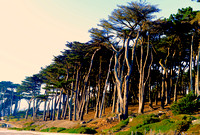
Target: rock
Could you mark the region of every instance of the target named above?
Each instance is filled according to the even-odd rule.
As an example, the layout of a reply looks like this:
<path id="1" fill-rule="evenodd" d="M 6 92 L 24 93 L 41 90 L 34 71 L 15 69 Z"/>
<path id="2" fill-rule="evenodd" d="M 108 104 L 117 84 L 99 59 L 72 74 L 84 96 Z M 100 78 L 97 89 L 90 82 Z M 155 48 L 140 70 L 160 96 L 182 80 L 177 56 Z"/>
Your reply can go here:
<path id="1" fill-rule="evenodd" d="M 80 122 L 80 124 L 87 124 L 85 123 L 87 122 L 84 121 Z"/>
<path id="2" fill-rule="evenodd" d="M 200 124 L 200 119 L 195 119 L 197 120 L 192 120 L 192 123 L 193 125 Z"/>
<path id="3" fill-rule="evenodd" d="M 132 122 L 133 120 L 133 118 L 129 118 L 129 122 Z"/>
<path id="4" fill-rule="evenodd" d="M 167 114 L 165 112 L 161 111 L 159 111 L 157 115 L 160 117 L 161 116 L 164 114 Z"/>

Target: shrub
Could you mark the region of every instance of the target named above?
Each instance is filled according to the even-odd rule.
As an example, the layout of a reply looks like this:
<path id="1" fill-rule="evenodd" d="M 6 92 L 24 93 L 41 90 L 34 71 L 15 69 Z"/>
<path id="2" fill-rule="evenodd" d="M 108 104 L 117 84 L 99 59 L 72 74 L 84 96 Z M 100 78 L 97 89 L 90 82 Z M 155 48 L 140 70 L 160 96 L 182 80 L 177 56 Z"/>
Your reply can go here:
<path id="1" fill-rule="evenodd" d="M 196 95 L 195 97 L 192 93 L 189 93 L 189 94 L 182 98 L 177 102 L 174 102 L 171 106 L 172 113 L 175 115 L 180 114 L 193 114 L 194 112 L 198 110 L 198 104 L 199 104 L 196 99 Z"/>
<path id="2" fill-rule="evenodd" d="M 181 121 L 177 121 L 176 124 L 176 128 L 178 132 L 184 131 L 188 131 L 187 130 L 190 126 L 191 123 L 189 121 L 185 120 Z"/>

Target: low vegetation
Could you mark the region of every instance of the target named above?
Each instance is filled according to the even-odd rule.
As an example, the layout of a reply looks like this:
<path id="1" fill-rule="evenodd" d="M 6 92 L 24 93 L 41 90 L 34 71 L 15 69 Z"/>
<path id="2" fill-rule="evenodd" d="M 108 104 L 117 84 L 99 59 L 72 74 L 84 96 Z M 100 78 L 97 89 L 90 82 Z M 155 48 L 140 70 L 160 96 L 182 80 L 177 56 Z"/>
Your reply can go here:
<path id="1" fill-rule="evenodd" d="M 45 124 L 41 125 L 41 124 L 37 125 L 36 121 L 33 121 L 29 119 L 28 121 L 23 118 L 17 120 L 18 122 L 20 121 L 24 123 L 22 128 L 10 128 L 8 129 L 16 130 L 20 130 L 36 131 L 45 132 L 68 133 L 77 133 L 96 134 L 94 133 L 103 134 L 109 134 L 128 135 L 132 134 L 143 135 L 143 134 L 152 132 L 153 133 L 172 133 L 176 132 L 178 133 L 182 132 L 191 133 L 196 133 L 200 126 L 200 117 L 197 112 L 196 112 L 190 108 L 195 108 L 196 111 L 198 110 L 198 104 L 199 104 L 196 99 L 196 97 L 191 94 L 188 94 L 188 95 L 178 100 L 178 102 L 172 103 L 171 107 L 168 109 L 161 111 L 155 111 L 148 113 L 150 114 L 146 114 L 138 115 L 140 114 L 128 113 L 133 116 L 130 116 L 125 120 L 120 121 L 118 124 L 114 124 L 112 125 L 112 122 L 116 122 L 117 119 L 113 121 L 112 120 L 108 121 L 107 119 L 111 118 L 115 118 L 115 115 L 109 113 L 102 118 L 101 122 L 105 119 L 104 124 L 107 123 L 111 124 L 112 126 L 110 128 L 106 129 L 106 127 L 100 131 L 99 129 L 97 133 L 97 131 L 98 127 L 93 127 L 86 124 L 79 124 L 75 128 L 53 127 L 44 128 Z M 15 122 L 17 117 L 13 116 L 9 116 L 9 122 Z M 99 122 L 97 118 L 95 121 L 91 120 L 91 124 L 95 122 L 96 126 Z"/>
<path id="2" fill-rule="evenodd" d="M 87 127 L 70 128 L 68 129 L 60 127 L 53 127 L 49 128 L 41 129 L 44 125 L 40 126 L 36 125 L 31 125 L 23 128 L 19 128 L 13 127 L 8 129 L 12 130 L 23 131 L 21 130 L 34 131 L 46 132 L 50 132 L 65 133 L 74 133 L 89 134 L 94 134 L 98 132 L 94 129 Z"/>
<path id="3" fill-rule="evenodd" d="M 107 133 L 110 132 L 108 133 L 118 132 L 119 131 L 129 123 L 129 117 L 128 119 L 120 121 L 118 125 L 117 123 L 117 125 L 112 127 L 112 128 L 104 130 L 103 129 L 103 133 Z"/>
<path id="4" fill-rule="evenodd" d="M 189 94 L 182 98 L 177 102 L 174 102 L 171 106 L 172 113 L 175 115 L 180 114 L 192 114 L 197 111 L 199 106 L 200 106 L 200 103 L 198 101 L 196 95 L 195 97 L 193 93 L 189 93 Z"/>
<path id="5" fill-rule="evenodd" d="M 128 124 L 132 125 L 136 125 L 134 126 L 130 126 L 129 130 L 127 131 L 123 131 L 116 133 L 119 135 L 130 135 L 131 133 L 139 135 L 141 134 L 141 135 L 149 132 L 156 133 L 166 133 L 175 132 L 175 130 L 178 134 L 179 132 L 192 131 L 198 127 L 200 126 L 198 125 L 193 126 L 192 124 L 192 120 L 196 119 L 196 118 L 189 115 L 178 115 L 174 117 L 162 119 L 157 116 L 153 114 L 149 114 L 151 115 L 140 115 L 132 119 L 134 120 Z M 137 124 L 135 123 L 140 122 Z"/>
<path id="6" fill-rule="evenodd" d="M 51 128 L 42 129 L 41 132 L 50 132 L 65 133 L 76 133 L 89 134 L 93 134 L 97 133 L 95 129 L 90 128 L 86 127 L 72 128 L 68 129 L 60 127 L 59 128 L 55 127 L 51 127 Z"/>

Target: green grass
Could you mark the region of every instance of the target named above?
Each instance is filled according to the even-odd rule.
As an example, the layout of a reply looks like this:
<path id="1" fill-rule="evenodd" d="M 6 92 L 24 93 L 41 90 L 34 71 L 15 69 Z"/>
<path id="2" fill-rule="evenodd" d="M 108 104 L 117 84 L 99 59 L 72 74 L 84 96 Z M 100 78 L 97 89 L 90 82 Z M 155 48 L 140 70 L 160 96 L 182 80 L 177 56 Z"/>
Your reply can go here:
<path id="1" fill-rule="evenodd" d="M 55 127 L 51 127 L 51 128 L 42 129 L 41 132 L 50 132 L 65 133 L 81 133 L 85 134 L 83 133 L 88 134 L 93 134 L 97 133 L 96 130 L 95 130 L 91 128 L 86 127 L 72 128 L 68 129 L 60 127 L 59 128 Z"/>
<path id="2" fill-rule="evenodd" d="M 107 129 L 103 130 L 104 133 L 113 132 L 118 132 L 119 131 L 129 123 L 129 117 L 128 119 L 120 121 L 119 124 L 118 124 L 115 126 L 109 129 Z"/>
<path id="3" fill-rule="evenodd" d="M 176 130 L 177 132 L 186 131 L 190 128 L 191 124 L 191 121 L 195 119 L 193 116 L 187 115 L 177 115 L 169 119 L 168 117 L 161 118 L 161 119 L 156 116 L 157 115 L 151 114 L 149 115 L 140 115 L 134 118 L 133 118 L 132 122 L 131 122 L 126 126 L 130 127 L 129 130 L 129 131 L 118 132 L 117 135 L 130 135 L 132 131 L 134 135 L 137 131 L 137 135 L 141 135 L 145 133 L 145 132 L 149 132 L 152 129 L 153 132 L 156 133 L 168 133 Z"/>
<path id="4" fill-rule="evenodd" d="M 20 128 L 12 127 L 7 129 L 12 130 L 22 131 L 24 129 Z"/>
<path id="5" fill-rule="evenodd" d="M 36 125 L 32 125 L 35 123 L 33 122 L 28 122 L 26 123 L 25 123 L 23 128 L 19 128 L 13 127 L 15 128 L 8 128 L 11 130 L 19 130 L 22 131 L 20 130 L 33 131 L 38 131 L 45 125 L 40 126 Z"/>

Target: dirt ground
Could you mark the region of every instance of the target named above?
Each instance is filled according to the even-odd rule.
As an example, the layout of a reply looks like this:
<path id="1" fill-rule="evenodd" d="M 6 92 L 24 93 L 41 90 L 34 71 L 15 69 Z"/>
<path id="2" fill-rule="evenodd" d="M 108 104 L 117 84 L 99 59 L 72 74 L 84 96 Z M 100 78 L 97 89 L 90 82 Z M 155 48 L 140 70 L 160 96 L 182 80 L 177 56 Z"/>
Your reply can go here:
<path id="1" fill-rule="evenodd" d="M 111 112 L 111 107 L 105 109 L 105 114 L 102 115 L 102 118 L 94 118 L 95 113 L 94 110 L 90 110 L 89 113 L 84 115 L 84 121 L 87 123 L 83 125 L 85 125 L 88 127 L 92 127 L 96 129 L 98 132 L 103 130 L 104 129 L 108 129 L 118 124 L 120 122 L 118 121 L 107 122 L 107 118 L 113 116 L 113 115 Z M 37 121 L 33 123 L 36 125 L 42 126 L 42 129 L 46 128 L 55 127 L 74 128 L 80 126 L 81 121 L 75 121 L 63 120 L 47 121 L 37 120 Z M 159 101 L 157 105 L 153 105 L 153 109 L 149 107 L 148 103 L 145 104 L 144 109 L 144 114 L 154 113 L 158 113 L 159 111 L 163 111 L 167 114 L 165 115 L 172 115 L 172 114 L 169 108 L 171 106 L 165 106 L 165 109 L 163 110 L 160 109 L 160 103 Z M 25 120 L 13 122 L 8 122 L 2 121 L 8 124 L 11 124 L 13 127 L 22 128 L 25 123 L 32 122 L 32 121 L 30 118 L 29 120 Z M 138 107 L 138 105 L 130 105 L 129 108 L 129 115 L 137 115 Z"/>

